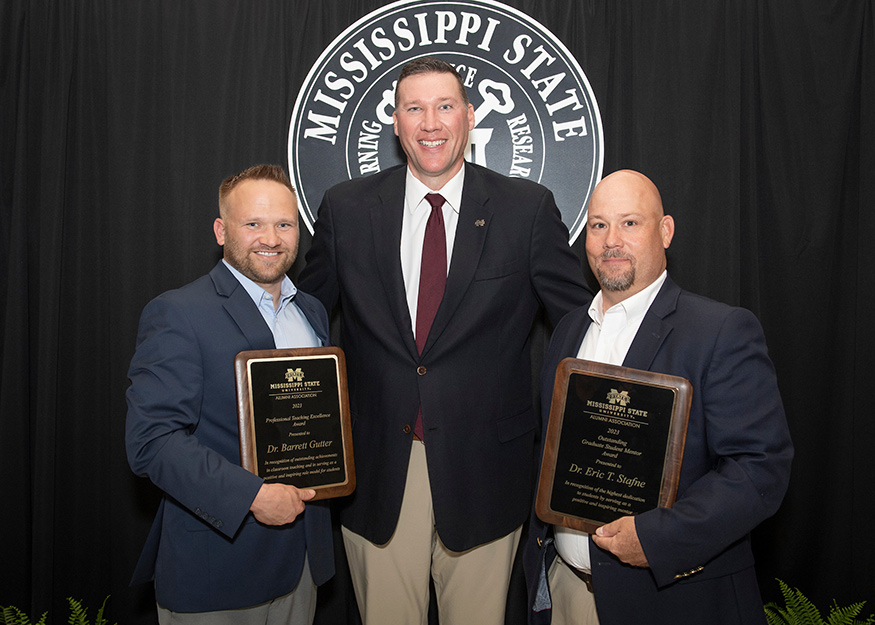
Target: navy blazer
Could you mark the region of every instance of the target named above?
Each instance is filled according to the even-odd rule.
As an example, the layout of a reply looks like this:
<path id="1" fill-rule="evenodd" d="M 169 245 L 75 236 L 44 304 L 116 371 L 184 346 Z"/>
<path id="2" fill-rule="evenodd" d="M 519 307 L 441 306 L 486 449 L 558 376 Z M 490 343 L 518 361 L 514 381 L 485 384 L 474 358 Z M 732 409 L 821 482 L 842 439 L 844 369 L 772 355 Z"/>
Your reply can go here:
<path id="1" fill-rule="evenodd" d="M 357 477 L 357 491 L 342 502 L 341 521 L 349 529 L 375 543 L 386 544 L 396 527 L 403 495 L 417 409 L 421 405 L 428 466 L 437 531 L 447 548 L 460 552 L 507 534 L 523 524 L 528 515 L 536 449 L 533 442 L 538 422 L 533 404 L 529 336 L 540 306 L 554 325 L 569 310 L 591 300 L 578 260 L 569 247 L 568 234 L 550 191 L 532 182 L 509 178 L 466 162 L 464 186 L 445 292 L 421 356 L 417 350 L 402 277 L 400 243 L 405 191 L 406 165 L 337 185 L 324 195 L 300 285 L 320 299 L 330 312 L 339 306 L 343 348 L 346 353 Z"/>
<path id="2" fill-rule="evenodd" d="M 677 501 L 671 509 L 661 508 L 636 515 L 636 530 L 651 568 L 636 568 L 626 565 L 590 541 L 594 595 L 601 625 L 700 623 L 748 625 L 765 622 L 749 539 L 750 530 L 777 511 L 788 485 L 793 449 L 774 370 L 759 322 L 752 313 L 683 291 L 668 277 L 647 313 L 622 365 L 682 377 L 692 382 L 693 397 Z M 545 363 L 542 384 L 544 433 L 557 364 L 565 357 L 575 357 L 591 322 L 586 306 L 566 316 L 554 333 Z M 530 597 L 534 601 L 541 563 L 548 569 L 556 553 L 552 543 L 543 543 L 549 528 L 532 513 L 530 535 L 523 556 Z M 532 623 L 550 623 L 550 610 L 530 613 Z"/>
<path id="3" fill-rule="evenodd" d="M 315 583 L 320 584 L 333 575 L 333 552 L 329 512 L 325 505 L 313 502 L 290 526 L 270 527 L 257 522 L 248 510 L 264 480 L 240 467 L 234 359 L 239 351 L 275 348 L 272 333 L 247 292 L 221 260 L 209 274 L 179 289 L 162 294 L 147 305 L 141 316 L 136 352 L 130 364 L 126 437 L 128 460 L 135 474 L 148 477 L 165 492 L 131 584 L 154 579 L 158 604 L 177 612 L 202 612 L 247 607 L 268 601 L 293 591 L 300 577 L 306 552 Z M 295 301 L 324 344 L 328 340 L 327 315 L 318 300 L 298 290 Z"/>

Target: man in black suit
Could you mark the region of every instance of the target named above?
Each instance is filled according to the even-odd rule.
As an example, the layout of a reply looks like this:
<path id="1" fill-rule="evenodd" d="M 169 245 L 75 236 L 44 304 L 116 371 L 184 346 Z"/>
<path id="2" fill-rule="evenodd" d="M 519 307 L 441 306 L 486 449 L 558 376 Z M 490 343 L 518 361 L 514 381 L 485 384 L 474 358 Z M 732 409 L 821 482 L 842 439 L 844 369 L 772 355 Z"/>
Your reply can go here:
<path id="1" fill-rule="evenodd" d="M 777 511 L 788 485 L 793 448 L 776 379 L 761 327 L 753 313 L 689 293 L 674 283 L 666 270 L 666 254 L 674 233 L 673 217 L 664 214 L 660 194 L 650 179 L 635 171 L 618 171 L 600 181 L 588 206 L 586 255 L 602 289 L 590 305 L 569 313 L 556 328 L 545 360 L 542 393 L 545 432 L 556 368 L 562 358 L 573 357 L 684 377 L 693 385 L 692 403 L 676 503 L 670 508 L 658 508 L 606 524 L 592 536 L 566 528 L 547 526 L 533 515 L 523 559 L 532 603 L 531 624 L 576 625 L 678 624 L 747 625 L 766 623 L 750 543 L 750 531 Z"/>
<path id="2" fill-rule="evenodd" d="M 325 193 L 300 285 L 322 301 L 329 311 L 340 308 L 341 342 L 347 360 L 358 488 L 341 509 L 343 533 L 359 607 L 366 625 L 426 623 L 430 576 L 434 580 L 441 620 L 447 623 L 503 624 L 509 576 L 522 525 L 530 508 L 534 437 L 538 421 L 532 405 L 529 334 L 540 306 L 554 325 L 570 310 L 591 300 L 552 194 L 539 184 L 506 177 L 463 161 L 469 133 L 476 121 L 459 75 L 444 61 L 422 57 L 403 67 L 396 88 L 395 130 L 409 163 L 368 177 L 341 183 Z"/>

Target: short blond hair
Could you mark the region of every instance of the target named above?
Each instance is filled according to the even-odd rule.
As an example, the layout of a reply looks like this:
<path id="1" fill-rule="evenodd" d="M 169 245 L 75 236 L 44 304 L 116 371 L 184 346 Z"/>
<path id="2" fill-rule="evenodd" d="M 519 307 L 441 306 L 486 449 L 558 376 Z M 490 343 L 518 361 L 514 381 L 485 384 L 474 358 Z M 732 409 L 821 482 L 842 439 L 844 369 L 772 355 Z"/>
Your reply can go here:
<path id="1" fill-rule="evenodd" d="M 219 205 L 220 216 L 224 217 L 227 210 L 227 197 L 238 185 L 247 180 L 267 180 L 276 182 L 286 187 L 296 197 L 296 192 L 284 170 L 279 165 L 262 164 L 250 167 L 223 180 L 219 187 L 218 201 Z"/>

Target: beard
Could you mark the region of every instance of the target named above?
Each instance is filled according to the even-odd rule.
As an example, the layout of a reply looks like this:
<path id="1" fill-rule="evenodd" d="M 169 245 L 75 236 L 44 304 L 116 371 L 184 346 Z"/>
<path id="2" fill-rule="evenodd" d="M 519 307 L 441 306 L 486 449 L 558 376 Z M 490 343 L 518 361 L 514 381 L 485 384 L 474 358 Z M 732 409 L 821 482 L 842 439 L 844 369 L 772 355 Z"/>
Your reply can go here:
<path id="1" fill-rule="evenodd" d="M 626 271 L 616 274 L 609 274 L 601 269 L 601 265 L 597 266 L 595 271 L 598 282 L 603 290 L 615 292 L 621 292 L 629 289 L 635 281 L 635 259 L 618 251 L 606 251 L 600 256 L 600 260 L 615 258 L 624 258 L 630 261 L 630 267 Z"/>
<path id="2" fill-rule="evenodd" d="M 279 281 L 291 268 L 297 253 L 297 243 L 294 249 L 290 250 L 284 246 L 273 249 L 257 250 L 263 251 L 276 252 L 280 254 L 286 253 L 285 262 L 271 266 L 262 266 L 253 258 L 253 254 L 256 250 L 246 250 L 236 241 L 226 239 L 224 247 L 224 256 L 228 263 L 249 279 L 259 284 L 270 284 Z"/>

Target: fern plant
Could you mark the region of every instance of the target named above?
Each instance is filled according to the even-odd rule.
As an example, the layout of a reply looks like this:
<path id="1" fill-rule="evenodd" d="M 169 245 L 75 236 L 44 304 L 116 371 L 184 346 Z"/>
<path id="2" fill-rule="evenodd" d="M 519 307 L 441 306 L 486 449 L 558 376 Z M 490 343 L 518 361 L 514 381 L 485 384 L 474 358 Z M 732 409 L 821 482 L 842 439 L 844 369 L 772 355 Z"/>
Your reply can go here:
<path id="1" fill-rule="evenodd" d="M 0 625 L 46 625 L 47 612 L 43 613 L 39 620 L 33 624 L 27 615 L 18 608 L 9 606 L 11 607 L 0 607 L 0 614 L 3 620 Z M 79 601 L 75 600 L 71 597 L 67 597 L 70 608 L 70 615 L 68 618 L 68 625 L 92 625 L 88 620 L 87 615 L 87 611 Z M 104 617 L 105 606 L 109 598 L 107 595 L 97 613 L 93 625 L 108 625 L 108 621 Z"/>
<path id="2" fill-rule="evenodd" d="M 77 601 L 70 597 L 67 598 L 70 605 L 71 614 L 68 619 L 68 625 L 91 625 L 87 619 L 87 610 L 82 606 L 81 602 Z M 93 625 L 108 625 L 108 621 L 104 617 L 105 606 L 109 596 L 107 596 L 98 611 Z"/>
<path id="3" fill-rule="evenodd" d="M 0 614 L 2 614 L 2 625 L 45 625 L 47 614 L 45 611 L 37 623 L 32 623 L 28 616 L 20 610 L 18 608 L 10 606 L 11 607 L 0 607 Z"/>
<path id="4" fill-rule="evenodd" d="M 782 607 L 773 602 L 766 604 L 765 609 L 768 625 L 875 625 L 875 615 L 871 615 L 863 621 L 857 618 L 866 602 L 858 602 L 841 608 L 834 602 L 830 609 L 827 620 L 823 619 L 820 613 L 813 604 L 800 590 L 791 588 L 781 580 L 777 579 L 786 606 Z"/>

